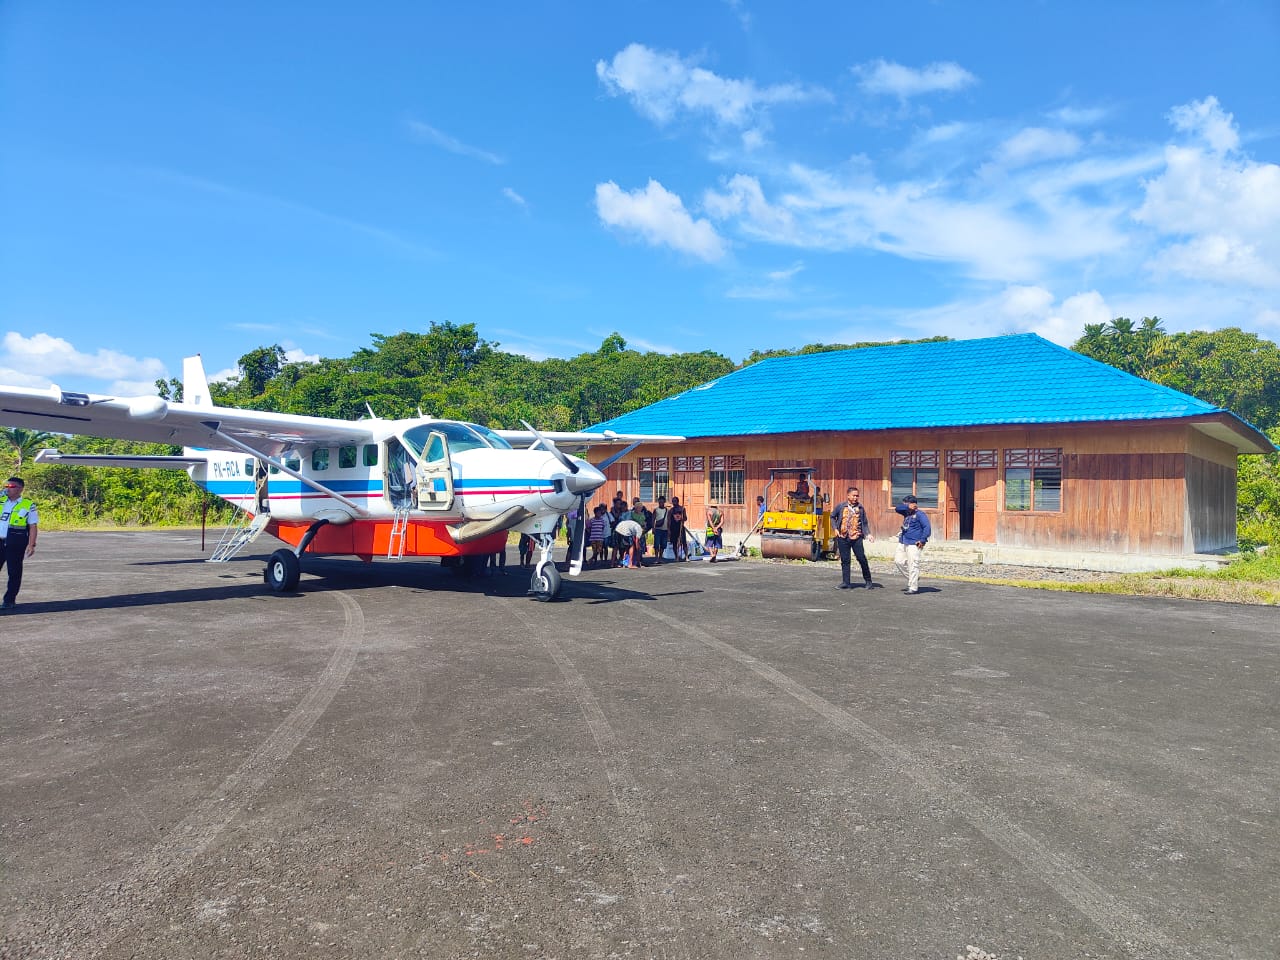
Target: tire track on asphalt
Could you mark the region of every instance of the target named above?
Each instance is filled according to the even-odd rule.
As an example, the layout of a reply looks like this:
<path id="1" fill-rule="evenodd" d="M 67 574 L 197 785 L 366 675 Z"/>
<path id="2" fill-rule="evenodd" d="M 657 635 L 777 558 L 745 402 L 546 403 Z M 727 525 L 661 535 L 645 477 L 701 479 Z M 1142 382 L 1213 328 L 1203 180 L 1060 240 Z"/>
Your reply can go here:
<path id="1" fill-rule="evenodd" d="M 105 883 L 86 897 L 86 901 L 62 916 L 56 924 L 59 939 L 73 947 L 69 955 L 84 956 L 111 946 L 151 913 L 156 904 L 258 794 L 296 750 L 341 689 L 354 665 L 365 636 L 364 614 L 356 601 L 340 591 L 328 591 L 317 596 L 333 597 L 343 606 L 344 624 L 338 643 L 324 670 L 291 713 L 244 762 L 167 834 L 125 878 Z"/>
<path id="2" fill-rule="evenodd" d="M 1140 913 L 1096 883 L 1078 861 L 1033 837 L 1000 811 L 964 791 L 959 785 L 936 773 L 926 759 L 915 754 L 843 708 L 837 706 L 771 666 L 700 629 L 661 612 L 646 603 L 624 599 L 626 605 L 678 631 L 739 664 L 826 719 L 842 733 L 847 734 L 933 797 L 941 806 L 973 825 L 984 837 L 1040 879 L 1049 888 L 1129 949 L 1142 958 L 1171 957 L 1175 943 Z"/>
<path id="3" fill-rule="evenodd" d="M 621 834 L 627 870 L 630 875 L 646 940 L 655 934 L 662 936 L 665 942 L 647 942 L 651 955 L 686 960 L 690 955 L 684 950 L 680 916 L 673 898 L 662 893 L 668 889 L 666 867 L 653 841 L 653 830 L 641 794 L 641 786 L 627 762 L 622 744 L 586 680 L 544 622 L 536 621 L 514 604 L 509 608 L 525 625 L 529 634 L 537 637 L 558 669 L 580 710 L 597 747 L 618 816 L 615 835 Z"/>

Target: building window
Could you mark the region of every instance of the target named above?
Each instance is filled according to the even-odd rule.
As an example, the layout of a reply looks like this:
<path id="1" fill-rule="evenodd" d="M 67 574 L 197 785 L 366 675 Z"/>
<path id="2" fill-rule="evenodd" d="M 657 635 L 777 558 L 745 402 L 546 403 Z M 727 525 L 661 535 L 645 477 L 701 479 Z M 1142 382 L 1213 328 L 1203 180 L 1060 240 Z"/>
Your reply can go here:
<path id="1" fill-rule="evenodd" d="M 655 502 L 658 497 L 668 498 L 670 493 L 670 458 L 641 457 L 639 463 L 638 477 L 639 481 L 639 497 L 646 503 Z"/>
<path id="2" fill-rule="evenodd" d="M 891 451 L 890 458 L 891 498 L 893 504 L 899 504 L 906 495 L 915 495 L 920 508 L 937 509 L 939 501 L 939 451 Z"/>
<path id="3" fill-rule="evenodd" d="M 679 456 L 674 458 L 675 462 L 675 473 L 703 473 L 705 469 L 705 458 L 702 456 Z"/>
<path id="4" fill-rule="evenodd" d="M 1062 485 L 1061 448 L 1033 449 L 1006 449 L 1004 477 L 1005 485 L 1005 511 L 1062 512 L 1061 489 Z"/>
<path id="5" fill-rule="evenodd" d="M 709 476 L 710 484 L 710 502 L 725 505 L 741 505 L 745 503 L 745 456 L 712 456 Z"/>

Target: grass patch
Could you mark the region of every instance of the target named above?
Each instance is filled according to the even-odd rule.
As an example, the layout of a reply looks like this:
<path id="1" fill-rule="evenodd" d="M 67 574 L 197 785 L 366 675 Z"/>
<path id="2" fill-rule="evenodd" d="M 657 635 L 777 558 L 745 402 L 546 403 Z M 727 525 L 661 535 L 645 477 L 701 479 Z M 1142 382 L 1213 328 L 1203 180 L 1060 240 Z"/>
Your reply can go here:
<path id="1" fill-rule="evenodd" d="M 944 576 L 939 578 L 1027 588 L 1082 593 L 1167 597 L 1260 605 L 1280 605 L 1280 554 L 1248 552 L 1224 567 L 1213 569 L 1189 569 L 1179 568 L 1149 573 L 1118 574 L 1091 581 L 1065 581 L 969 576 Z"/>

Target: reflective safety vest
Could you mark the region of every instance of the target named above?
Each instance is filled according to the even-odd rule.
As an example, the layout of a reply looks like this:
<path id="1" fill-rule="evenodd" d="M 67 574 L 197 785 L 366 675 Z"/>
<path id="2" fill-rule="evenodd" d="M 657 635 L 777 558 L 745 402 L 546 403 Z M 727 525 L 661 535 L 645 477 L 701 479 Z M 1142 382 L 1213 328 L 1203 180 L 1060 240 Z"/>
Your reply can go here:
<path id="1" fill-rule="evenodd" d="M 0 495 L 0 522 L 6 523 L 9 529 L 25 530 L 28 525 L 28 515 L 34 506 L 33 500 L 25 496 L 15 501 L 9 500 L 7 496 Z"/>

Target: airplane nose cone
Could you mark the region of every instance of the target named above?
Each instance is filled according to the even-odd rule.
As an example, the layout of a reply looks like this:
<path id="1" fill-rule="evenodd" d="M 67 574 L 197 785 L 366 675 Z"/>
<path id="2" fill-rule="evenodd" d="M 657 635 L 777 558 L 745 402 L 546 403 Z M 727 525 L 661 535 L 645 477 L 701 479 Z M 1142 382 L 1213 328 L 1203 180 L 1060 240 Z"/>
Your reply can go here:
<path id="1" fill-rule="evenodd" d="M 577 473 L 566 476 L 566 488 L 575 495 L 589 494 L 602 486 L 606 483 L 606 478 L 602 472 L 592 465 L 584 461 L 580 465 Z"/>

